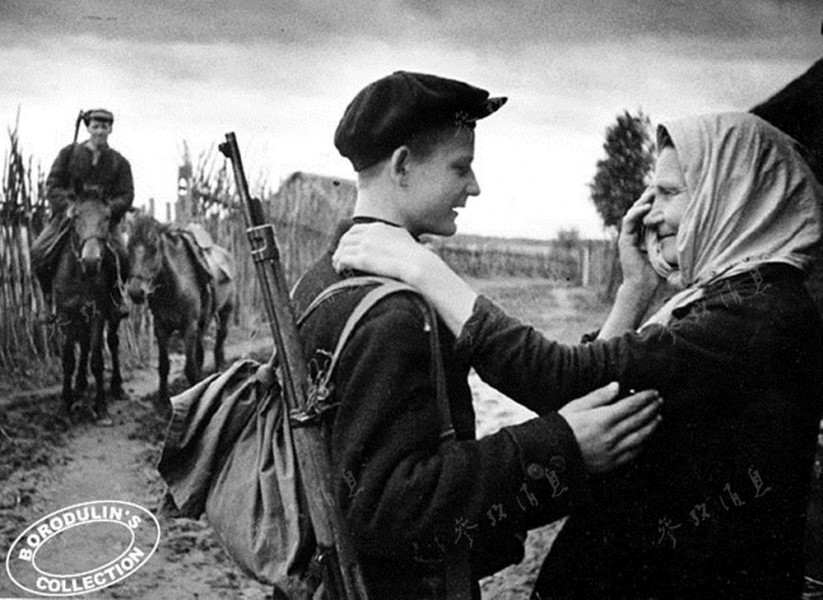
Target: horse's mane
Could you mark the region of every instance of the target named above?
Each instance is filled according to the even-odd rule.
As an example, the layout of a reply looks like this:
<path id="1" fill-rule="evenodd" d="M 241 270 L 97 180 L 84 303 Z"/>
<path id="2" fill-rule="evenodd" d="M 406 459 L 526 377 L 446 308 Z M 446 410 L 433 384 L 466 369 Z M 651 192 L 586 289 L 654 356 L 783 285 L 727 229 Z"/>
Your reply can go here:
<path id="1" fill-rule="evenodd" d="M 169 225 L 158 221 L 149 215 L 138 215 L 133 219 L 130 235 L 130 239 L 136 243 L 151 244 L 155 244 L 157 240 L 158 235 L 162 236 L 169 235 L 171 230 Z"/>

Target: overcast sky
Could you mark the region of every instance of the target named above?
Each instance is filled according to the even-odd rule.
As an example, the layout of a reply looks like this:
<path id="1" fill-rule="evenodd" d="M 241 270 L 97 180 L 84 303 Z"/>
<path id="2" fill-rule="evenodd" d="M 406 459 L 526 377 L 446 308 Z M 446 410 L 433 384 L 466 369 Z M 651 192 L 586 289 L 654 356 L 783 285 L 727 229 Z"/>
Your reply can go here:
<path id="1" fill-rule="evenodd" d="M 350 98 L 366 84 L 397 69 L 425 71 L 464 80 L 509 98 L 508 105 L 478 126 L 476 169 L 483 194 L 469 202 L 458 222 L 461 232 L 549 238 L 559 229 L 575 227 L 584 235 L 602 236 L 602 227 L 590 201 L 587 185 L 602 154 L 603 133 L 621 111 L 642 109 L 654 121 L 713 111 L 746 110 L 768 97 L 823 57 L 822 0 L 473 0 L 349 0 L 345 2 L 298 0 L 131 0 L 127 3 L 104 0 L 0 0 L 0 125 L 12 126 L 20 106 L 20 136 L 25 151 L 48 168 L 60 148 L 70 142 L 78 109 L 105 106 L 116 114 L 110 144 L 129 158 L 135 177 L 137 204 L 153 196 L 159 206 L 174 200 L 183 140 L 195 156 L 222 140 L 225 131 L 236 131 L 250 178 L 266 177 L 273 187 L 295 170 L 352 178 L 351 165 L 337 154 L 332 142 L 334 128 Z"/>

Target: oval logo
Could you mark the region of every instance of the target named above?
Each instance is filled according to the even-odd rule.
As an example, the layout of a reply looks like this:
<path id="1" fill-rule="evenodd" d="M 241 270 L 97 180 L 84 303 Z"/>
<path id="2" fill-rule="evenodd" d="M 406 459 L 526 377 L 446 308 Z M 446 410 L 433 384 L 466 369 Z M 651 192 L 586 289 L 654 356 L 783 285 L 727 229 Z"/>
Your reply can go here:
<path id="1" fill-rule="evenodd" d="M 81 503 L 58 510 L 38 520 L 15 539 L 6 557 L 6 569 L 11 581 L 24 590 L 40 596 L 61 597 L 81 595 L 108 587 L 129 577 L 145 564 L 158 547 L 160 539 L 160 526 L 154 515 L 139 505 L 124 501 L 107 500 Z"/>

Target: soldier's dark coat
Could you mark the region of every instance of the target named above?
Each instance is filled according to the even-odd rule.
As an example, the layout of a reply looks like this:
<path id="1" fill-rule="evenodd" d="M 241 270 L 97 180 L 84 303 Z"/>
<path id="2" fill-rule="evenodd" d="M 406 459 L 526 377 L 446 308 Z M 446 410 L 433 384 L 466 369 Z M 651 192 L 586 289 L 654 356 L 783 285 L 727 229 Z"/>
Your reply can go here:
<path id="1" fill-rule="evenodd" d="M 444 555 L 470 551 L 475 598 L 480 596 L 475 580 L 521 559 L 526 530 L 562 517 L 587 494 L 587 478 L 575 437 L 565 420 L 554 412 L 475 441 L 475 414 L 467 381 L 468 365 L 457 358 L 452 349 L 454 339 L 441 323 L 439 329 L 455 440 L 439 442 L 442 426 L 435 397 L 429 341 L 422 310 L 412 297 L 393 296 L 378 304 L 359 325 L 342 354 L 333 378 L 335 398 L 340 404 L 326 430 L 332 455 L 337 501 L 342 507 L 372 594 L 377 598 L 421 598 L 444 597 Z M 367 289 L 360 288 L 334 297 L 313 313 L 301 327 L 301 337 L 311 373 L 323 370 L 346 319 Z M 298 315 L 321 290 L 340 278 L 331 267 L 331 255 L 341 234 L 350 224 L 343 224 L 330 251 L 302 277 L 293 294 Z"/>
<path id="2" fill-rule="evenodd" d="M 555 542 L 536 586 L 540 598 L 661 598 L 800 598 L 803 584 L 803 536 L 812 462 L 821 410 L 823 327 L 798 269 L 775 263 L 720 281 L 702 299 L 674 311 L 674 321 L 667 327 L 656 325 L 614 339 L 569 347 L 552 342 L 506 315 L 482 297 L 458 341 L 458 348 L 487 382 L 516 400 L 556 405 L 615 379 L 625 389 L 657 388 L 664 399 L 663 422 L 637 460 L 591 482 L 593 504 L 572 514 Z"/>

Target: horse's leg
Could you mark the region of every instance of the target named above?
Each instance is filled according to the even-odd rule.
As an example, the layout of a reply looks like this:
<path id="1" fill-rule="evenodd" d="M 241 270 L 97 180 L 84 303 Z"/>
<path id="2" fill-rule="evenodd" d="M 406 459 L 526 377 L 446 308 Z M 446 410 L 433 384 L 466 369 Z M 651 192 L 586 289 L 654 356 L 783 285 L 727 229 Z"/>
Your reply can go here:
<path id="1" fill-rule="evenodd" d="M 198 328 L 198 332 L 196 338 L 196 350 L 197 372 L 198 373 L 197 377 L 198 381 L 202 375 L 203 370 L 204 358 L 204 337 L 205 333 L 204 329 Z"/>
<path id="2" fill-rule="evenodd" d="M 73 325 L 69 324 L 68 332 L 64 336 L 61 354 L 63 374 L 62 401 L 66 413 L 70 416 L 74 400 L 72 389 L 72 382 L 75 366 L 75 356 L 74 352 L 75 338 L 74 340 L 75 333 Z"/>
<path id="3" fill-rule="evenodd" d="M 119 326 L 120 320 L 114 315 L 107 323 L 107 345 L 111 356 L 112 364 L 112 372 L 110 384 L 110 392 L 113 399 L 123 399 L 125 396 L 122 386 L 122 378 L 119 361 Z"/>
<path id="4" fill-rule="evenodd" d="M 231 304 L 227 303 L 217 312 L 216 335 L 214 351 L 215 370 L 222 371 L 225 365 L 224 343 L 227 336 L 228 328 L 228 324 L 232 308 Z"/>
<path id="5" fill-rule="evenodd" d="M 76 365 L 74 398 L 73 402 L 75 410 L 81 410 L 86 414 L 88 411 L 89 403 L 86 397 L 86 392 L 88 384 L 88 366 L 90 353 L 91 333 L 92 323 L 88 323 L 85 319 L 81 320 L 72 324 L 73 331 L 72 336 L 74 337 L 75 343 L 79 345 L 79 359 Z M 82 386 L 82 394 L 80 391 L 79 386 Z"/>
<path id="6" fill-rule="evenodd" d="M 189 384 L 193 385 L 199 381 L 201 368 L 197 358 L 202 356 L 202 342 L 201 333 L 196 319 L 191 319 L 184 332 L 184 338 L 186 359 L 184 371 Z"/>
<path id="7" fill-rule="evenodd" d="M 74 389 L 78 399 L 82 399 L 88 387 L 88 372 L 89 348 L 88 337 L 85 332 L 80 332 L 78 339 L 80 348 L 79 353 L 79 357 L 76 368 Z"/>
<path id="8" fill-rule="evenodd" d="M 154 324 L 158 346 L 158 354 L 159 362 L 158 366 L 159 376 L 159 382 L 158 401 L 162 406 L 169 402 L 168 383 L 168 376 L 170 368 L 168 348 L 170 333 L 156 318 Z"/>
<path id="9" fill-rule="evenodd" d="M 100 422 L 110 421 L 108 414 L 107 404 L 105 392 L 104 377 L 103 337 L 104 319 L 101 313 L 93 319 L 91 324 L 92 328 L 91 337 L 91 368 L 96 384 L 96 388 L 93 408 L 97 418 Z"/>
<path id="10" fill-rule="evenodd" d="M 214 356 L 215 370 L 220 372 L 223 368 L 225 363 L 224 344 L 227 334 L 227 325 L 225 320 L 218 312 L 216 326 L 216 333 L 214 351 Z"/>

